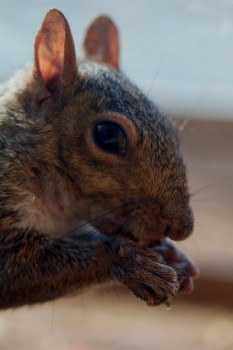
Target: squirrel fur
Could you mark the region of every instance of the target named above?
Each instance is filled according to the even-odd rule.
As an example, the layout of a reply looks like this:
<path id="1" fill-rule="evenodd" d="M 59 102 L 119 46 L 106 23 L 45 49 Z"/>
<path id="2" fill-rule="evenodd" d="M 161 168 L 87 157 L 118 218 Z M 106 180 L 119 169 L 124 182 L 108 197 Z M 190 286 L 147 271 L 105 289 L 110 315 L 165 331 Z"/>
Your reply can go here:
<path id="1" fill-rule="evenodd" d="M 165 247 L 168 252 L 177 251 L 166 237 L 178 240 L 184 239 L 190 235 L 193 229 L 193 219 L 185 170 L 175 129 L 169 119 L 136 87 L 119 71 L 119 46 L 116 25 L 106 16 L 97 17 L 88 28 L 84 41 L 84 59 L 77 61 L 71 32 L 67 21 L 61 12 L 52 8 L 47 13 L 35 39 L 33 65 L 26 68 L 0 87 L 0 290 L 0 308 L 15 307 L 54 299 L 92 284 L 116 280 L 128 287 L 135 295 L 151 305 L 166 303 L 181 289 L 181 280 L 191 280 L 195 273 L 195 267 L 183 253 L 179 253 L 177 258 L 165 260 L 161 246 Z M 185 261 L 187 270 L 181 271 L 171 264 L 180 260 Z M 113 140 L 105 140 L 107 130 L 117 135 Z M 152 250 L 152 242 L 157 242 Z"/>

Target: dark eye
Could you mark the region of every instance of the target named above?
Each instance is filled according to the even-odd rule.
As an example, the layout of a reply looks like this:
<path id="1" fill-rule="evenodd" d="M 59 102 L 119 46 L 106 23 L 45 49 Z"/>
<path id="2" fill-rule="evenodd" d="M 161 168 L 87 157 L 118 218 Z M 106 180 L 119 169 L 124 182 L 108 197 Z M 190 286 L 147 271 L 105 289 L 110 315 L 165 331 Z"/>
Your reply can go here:
<path id="1" fill-rule="evenodd" d="M 97 124 L 95 127 L 94 133 L 95 141 L 100 148 L 107 152 L 111 152 L 111 153 L 124 155 L 126 153 L 127 147 L 127 139 L 123 130 L 120 126 L 114 123 L 110 122 L 104 122 Z"/>

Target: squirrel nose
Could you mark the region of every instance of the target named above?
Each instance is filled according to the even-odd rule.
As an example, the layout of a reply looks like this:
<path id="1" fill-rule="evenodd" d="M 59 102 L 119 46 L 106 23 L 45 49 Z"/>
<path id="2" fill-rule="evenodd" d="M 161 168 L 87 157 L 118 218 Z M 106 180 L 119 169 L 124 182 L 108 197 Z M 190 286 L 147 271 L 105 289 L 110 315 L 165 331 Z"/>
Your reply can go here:
<path id="1" fill-rule="evenodd" d="M 174 225 L 167 225 L 166 230 L 165 228 L 164 236 L 171 238 L 173 240 L 180 241 L 185 239 L 190 236 L 193 230 L 193 221 L 191 221 L 187 224 L 183 225 L 172 224 Z"/>
<path id="2" fill-rule="evenodd" d="M 170 219 L 167 220 L 167 224 L 164 232 L 164 236 L 166 236 L 174 240 L 178 241 L 183 240 L 190 236 L 193 230 L 194 224 L 194 219 L 192 209 L 188 206 L 190 205 L 182 205 L 180 208 L 178 205 L 176 212 L 173 212 L 171 216 L 170 214 Z"/>

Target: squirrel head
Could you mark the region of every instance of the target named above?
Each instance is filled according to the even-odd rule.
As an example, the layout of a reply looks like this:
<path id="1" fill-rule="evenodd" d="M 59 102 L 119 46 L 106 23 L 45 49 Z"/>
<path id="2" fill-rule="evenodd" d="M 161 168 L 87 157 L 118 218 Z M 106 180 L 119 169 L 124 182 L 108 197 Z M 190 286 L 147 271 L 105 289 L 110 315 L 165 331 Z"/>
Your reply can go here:
<path id="1" fill-rule="evenodd" d="M 189 194 L 186 176 L 186 172 L 180 152 L 176 132 L 170 120 L 136 87 L 131 83 L 119 69 L 119 52 L 118 31 L 112 20 L 104 16 L 97 17 L 88 27 L 83 43 L 83 60 L 77 61 L 72 35 L 67 20 L 58 10 L 52 9 L 47 14 L 36 36 L 33 69 L 26 87 L 19 97 L 28 126 L 27 133 L 33 135 L 34 149 L 26 156 L 34 159 L 27 166 L 34 169 L 35 177 L 33 184 L 26 184 L 36 196 L 40 196 L 38 186 L 42 186 L 45 193 L 52 192 L 56 194 L 62 208 L 66 207 L 86 223 L 91 222 L 101 233 L 110 235 L 121 234 L 146 243 L 168 236 L 173 239 L 183 239 L 190 235 L 193 229 L 193 218 L 189 203 Z M 35 130 L 41 130 L 35 137 Z"/>

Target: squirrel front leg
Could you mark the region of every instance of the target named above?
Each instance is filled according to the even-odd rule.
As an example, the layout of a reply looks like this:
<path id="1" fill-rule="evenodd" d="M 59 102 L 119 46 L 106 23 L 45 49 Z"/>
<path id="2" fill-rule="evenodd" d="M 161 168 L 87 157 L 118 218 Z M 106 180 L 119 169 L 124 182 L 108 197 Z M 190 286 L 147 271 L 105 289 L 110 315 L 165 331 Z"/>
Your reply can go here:
<path id="1" fill-rule="evenodd" d="M 102 282 L 109 279 L 108 270 L 112 262 L 112 255 L 110 241 L 103 236 L 94 234 L 80 237 L 78 240 L 60 239 L 50 237 L 31 231 L 17 231 L 12 230 L 7 233 L 2 233 L 0 241 L 0 261 L 1 267 L 0 276 L 0 308 L 16 307 L 17 306 L 50 300 L 60 297 L 67 293 L 95 282 Z"/>
<path id="2" fill-rule="evenodd" d="M 13 230 L 1 233 L 0 244 L 0 305 L 1 309 L 51 300 L 57 298 L 95 282 L 99 283 L 112 279 L 118 280 L 127 286 L 137 296 L 151 305 L 156 305 L 168 301 L 178 290 L 176 274 L 174 270 L 161 262 L 158 254 L 150 250 L 140 248 L 132 242 L 124 242 L 97 234 L 86 234 L 75 240 L 48 237 L 33 231 L 20 231 Z"/>

